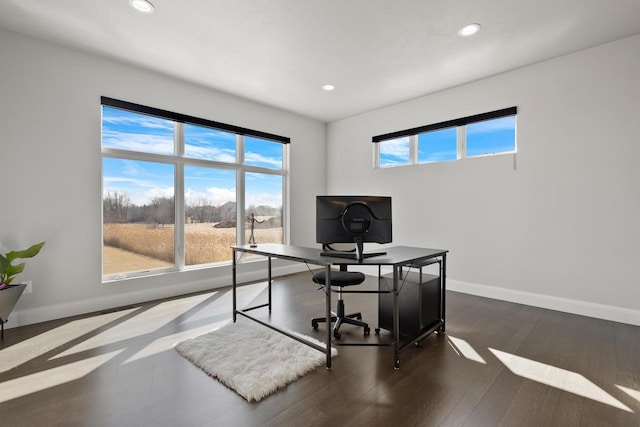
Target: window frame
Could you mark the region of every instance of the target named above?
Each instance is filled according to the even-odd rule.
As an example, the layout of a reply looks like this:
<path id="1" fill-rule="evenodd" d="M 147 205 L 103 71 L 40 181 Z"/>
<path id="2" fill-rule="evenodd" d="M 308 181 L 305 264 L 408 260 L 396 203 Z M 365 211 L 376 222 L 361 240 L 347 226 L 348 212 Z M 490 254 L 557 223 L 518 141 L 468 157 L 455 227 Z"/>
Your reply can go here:
<path id="1" fill-rule="evenodd" d="M 101 127 L 102 125 L 102 108 L 106 107 L 171 120 L 174 124 L 174 154 L 162 154 L 103 147 L 101 138 L 101 195 L 100 202 L 102 206 L 104 194 L 104 172 L 102 159 L 107 158 L 142 161 L 156 163 L 170 164 L 174 166 L 174 207 L 175 211 L 174 238 L 174 266 L 147 271 L 126 272 L 102 275 L 102 283 L 148 276 L 207 268 L 214 268 L 231 265 L 232 260 L 185 266 L 185 210 L 186 206 L 185 193 L 185 166 L 193 166 L 236 171 L 236 244 L 244 244 L 246 233 L 245 177 L 247 173 L 255 173 L 282 176 L 282 239 L 285 244 L 289 242 L 288 194 L 289 196 L 289 148 L 290 138 L 264 132 L 181 114 L 106 97 L 101 97 Z M 185 157 L 185 123 L 214 129 L 235 134 L 236 157 L 234 162 L 228 162 L 190 157 Z M 279 169 L 244 164 L 244 140 L 246 136 L 282 143 L 282 165 Z M 104 245 L 102 237 L 101 242 L 101 271 L 103 271 L 104 255 L 103 251 Z M 101 226 L 104 231 L 104 212 L 101 207 Z"/>
<path id="2" fill-rule="evenodd" d="M 393 132 L 372 137 L 373 149 L 373 167 L 376 169 L 383 169 L 421 164 L 439 163 L 453 161 L 453 159 L 432 161 L 428 162 L 419 162 L 419 146 L 418 148 L 419 135 L 430 132 L 451 128 L 456 128 L 456 145 L 457 149 L 456 160 L 517 153 L 517 123 L 514 124 L 514 150 L 482 154 L 472 156 L 467 154 L 467 125 L 489 121 L 513 116 L 515 121 L 517 122 L 517 106 L 512 107 L 441 122 Z M 380 156 L 380 143 L 401 138 L 409 138 L 410 144 L 409 158 L 408 162 L 397 165 L 381 165 Z"/>

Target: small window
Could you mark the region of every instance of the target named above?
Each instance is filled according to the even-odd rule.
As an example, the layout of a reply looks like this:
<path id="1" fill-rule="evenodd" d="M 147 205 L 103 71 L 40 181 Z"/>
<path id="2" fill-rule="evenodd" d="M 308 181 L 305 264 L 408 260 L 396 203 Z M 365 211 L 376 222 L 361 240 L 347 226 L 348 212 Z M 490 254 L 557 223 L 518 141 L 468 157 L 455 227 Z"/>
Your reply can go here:
<path id="1" fill-rule="evenodd" d="M 449 128 L 418 134 L 418 163 L 424 163 L 445 161 L 457 159 L 457 132 L 456 128 Z"/>
<path id="2" fill-rule="evenodd" d="M 466 156 L 469 157 L 505 153 L 516 152 L 515 135 L 515 116 L 510 116 L 497 119 L 468 124 L 466 127 Z"/>
<path id="3" fill-rule="evenodd" d="M 497 154 L 516 153 L 516 122 L 517 106 L 422 126 L 372 137 L 374 145 L 374 168 L 380 168 L 439 162 Z"/>

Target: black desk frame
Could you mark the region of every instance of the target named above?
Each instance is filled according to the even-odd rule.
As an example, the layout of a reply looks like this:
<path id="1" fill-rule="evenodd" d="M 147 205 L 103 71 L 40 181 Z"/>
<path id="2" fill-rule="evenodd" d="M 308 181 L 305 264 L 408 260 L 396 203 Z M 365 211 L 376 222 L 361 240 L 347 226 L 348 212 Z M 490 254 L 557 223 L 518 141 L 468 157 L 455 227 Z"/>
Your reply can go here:
<path id="1" fill-rule="evenodd" d="M 237 321 L 237 315 L 241 315 L 270 328 L 326 354 L 326 367 L 331 369 L 331 344 L 342 345 L 377 346 L 394 346 L 394 369 L 399 369 L 400 357 L 400 352 L 413 343 L 417 343 L 428 335 L 434 332 L 441 334 L 445 332 L 445 320 L 446 262 L 447 250 L 409 247 L 397 247 L 387 248 L 387 253 L 378 257 L 366 258 L 361 261 L 351 259 L 322 256 L 320 249 L 305 248 L 279 244 L 261 244 L 254 246 L 232 246 L 233 256 L 232 271 L 233 293 L 233 322 Z M 272 297 L 271 293 L 272 279 L 272 258 L 281 259 L 315 265 L 325 268 L 326 276 L 326 283 L 331 283 L 331 266 L 345 267 L 350 265 L 389 266 L 393 267 L 393 291 L 342 291 L 350 293 L 372 293 L 393 292 L 393 322 L 392 343 L 339 343 L 332 340 L 332 328 L 328 326 L 325 347 L 317 345 L 274 325 L 252 316 L 247 312 L 260 308 L 268 307 L 270 313 L 272 309 Z M 435 260 L 440 264 L 441 306 L 441 317 L 440 321 L 404 345 L 400 346 L 398 297 L 403 267 L 407 267 L 425 262 L 430 260 Z M 238 310 L 237 303 L 237 253 L 261 255 L 268 258 L 268 303 Z M 324 291 L 326 298 L 326 317 L 331 318 L 331 286 L 325 286 Z"/>

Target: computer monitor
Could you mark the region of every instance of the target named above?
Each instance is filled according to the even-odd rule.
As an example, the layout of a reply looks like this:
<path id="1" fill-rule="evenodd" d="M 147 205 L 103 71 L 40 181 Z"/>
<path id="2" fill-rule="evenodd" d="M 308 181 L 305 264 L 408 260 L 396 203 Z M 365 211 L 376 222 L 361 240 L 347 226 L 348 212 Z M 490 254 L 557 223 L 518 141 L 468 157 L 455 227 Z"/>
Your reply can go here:
<path id="1" fill-rule="evenodd" d="M 364 253 L 364 242 L 371 242 L 383 244 L 392 242 L 392 216 L 391 197 L 381 196 L 316 196 L 316 242 L 324 245 L 322 255 L 353 258 L 359 260 L 369 257 L 386 254 L 384 252 Z M 329 250 L 332 243 L 355 243 L 355 252 L 345 252 Z"/>

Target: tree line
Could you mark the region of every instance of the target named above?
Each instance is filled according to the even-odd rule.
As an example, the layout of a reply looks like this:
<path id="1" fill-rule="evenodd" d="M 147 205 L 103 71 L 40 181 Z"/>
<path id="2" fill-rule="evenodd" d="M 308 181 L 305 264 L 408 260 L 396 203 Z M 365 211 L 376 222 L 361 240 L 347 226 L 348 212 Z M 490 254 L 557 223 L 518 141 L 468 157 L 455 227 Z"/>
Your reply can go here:
<path id="1" fill-rule="evenodd" d="M 140 205 L 133 204 L 126 192 L 110 191 L 103 196 L 103 223 L 135 223 L 158 224 L 175 224 L 175 202 L 174 197 L 153 197 L 148 204 Z M 188 223 L 214 223 L 236 220 L 236 202 L 229 202 L 216 206 L 204 198 L 185 206 L 185 217 Z M 281 216 L 281 209 L 267 206 L 251 206 L 246 210 L 258 216 Z"/>

